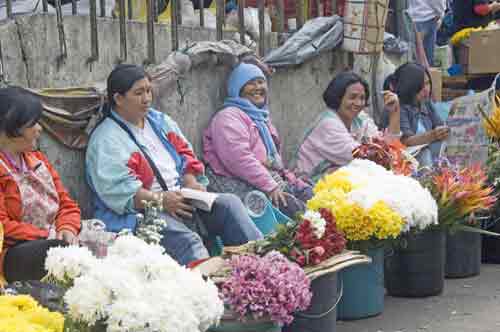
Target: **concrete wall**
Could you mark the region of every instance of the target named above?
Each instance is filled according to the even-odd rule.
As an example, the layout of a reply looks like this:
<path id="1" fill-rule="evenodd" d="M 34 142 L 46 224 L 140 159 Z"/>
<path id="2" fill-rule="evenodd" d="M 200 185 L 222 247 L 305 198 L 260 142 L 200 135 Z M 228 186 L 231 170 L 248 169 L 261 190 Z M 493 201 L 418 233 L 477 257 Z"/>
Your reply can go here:
<path id="1" fill-rule="evenodd" d="M 0 26 L 0 37 L 4 54 L 4 63 L 7 70 L 7 78 L 14 83 L 35 88 L 48 87 L 63 87 L 87 84 L 105 79 L 119 56 L 119 31 L 117 22 L 109 19 L 99 20 L 100 60 L 90 66 L 85 62 L 90 55 L 89 27 L 88 18 L 82 17 L 65 17 L 66 36 L 68 40 L 68 58 L 64 64 L 57 64 L 59 50 L 55 17 L 46 15 L 24 16 Z M 337 70 L 343 67 L 344 55 L 338 51 L 324 54 L 302 65 L 291 68 L 277 70 L 270 82 L 271 106 L 272 118 L 282 137 L 285 159 L 290 159 L 304 130 L 324 107 L 320 97 L 324 89 Z M 169 114 L 178 121 L 181 128 L 193 144 L 198 155 L 201 156 L 202 131 L 207 125 L 212 115 L 221 105 L 225 92 L 225 80 L 229 71 L 228 67 L 220 65 L 195 67 L 182 82 L 183 89 L 186 93 L 184 104 L 179 104 L 180 98 L 177 92 L 161 98 L 162 111 Z M 88 191 L 84 182 L 83 152 L 69 150 L 45 134 L 41 141 L 41 148 L 48 156 L 58 170 L 71 193 L 80 203 L 85 215 L 91 214 Z M 129 58 L 127 62 L 142 63 L 147 55 L 145 24 L 130 22 L 128 29 L 128 40 Z M 157 26 L 157 61 L 164 59 L 170 52 L 170 33 L 167 26 Z M 183 28 L 180 33 L 182 46 L 184 40 L 216 40 L 214 31 L 191 28 Z M 270 36 L 267 42 L 270 46 L 273 40 Z"/>

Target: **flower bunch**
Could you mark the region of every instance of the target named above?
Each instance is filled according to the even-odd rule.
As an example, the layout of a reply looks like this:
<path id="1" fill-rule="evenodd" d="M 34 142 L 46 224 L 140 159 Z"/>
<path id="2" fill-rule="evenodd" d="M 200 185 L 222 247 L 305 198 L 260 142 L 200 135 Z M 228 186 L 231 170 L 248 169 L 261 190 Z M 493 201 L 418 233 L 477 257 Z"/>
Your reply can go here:
<path id="1" fill-rule="evenodd" d="M 213 282 L 203 280 L 202 275 L 179 265 L 169 256 L 165 254 L 162 247 L 148 244 L 135 236 L 120 236 L 108 250 L 108 255 L 102 259 L 94 258 L 86 269 L 78 269 L 82 264 L 75 253 L 74 259 L 66 259 L 74 248 L 61 248 L 49 251 L 46 263 L 50 278 L 66 281 L 67 271 L 80 271 L 72 275 L 77 275 L 64 297 L 68 310 L 68 314 L 71 319 L 91 326 L 102 320 L 106 324 L 108 332 L 120 331 L 127 332 L 135 331 L 156 332 L 205 331 L 210 326 L 217 323 L 224 310 L 217 288 Z M 87 254 L 82 252 L 82 260 L 87 260 Z"/>
<path id="2" fill-rule="evenodd" d="M 370 141 L 365 142 L 353 151 L 353 157 L 357 159 L 366 159 L 372 161 L 388 170 L 392 170 L 395 174 L 410 175 L 417 169 L 417 162 L 412 156 L 405 152 L 404 146 L 399 141 L 395 141 L 390 143 L 385 142 L 382 138 L 375 137 L 368 140 Z"/>
<path id="3" fill-rule="evenodd" d="M 472 166 L 459 169 L 445 165 L 439 165 L 429 174 L 423 177 L 423 182 L 431 191 L 437 202 L 439 210 L 439 223 L 445 227 L 451 227 L 473 213 L 486 210 L 492 207 L 496 201 L 496 197 L 493 194 L 493 188 L 487 185 L 487 176 L 478 163 Z"/>
<path id="4" fill-rule="evenodd" d="M 450 42 L 451 44 L 455 46 L 459 44 L 464 41 L 464 40 L 469 38 L 471 33 L 483 30 L 482 26 L 477 28 L 465 28 L 457 32 L 451 37 Z"/>
<path id="5" fill-rule="evenodd" d="M 144 207 L 144 214 L 137 214 L 137 219 L 136 236 L 148 243 L 155 244 L 159 244 L 163 236 L 161 232 L 167 224 L 166 220 L 159 214 L 163 211 L 163 204 L 161 200 L 157 201 L 153 200 L 154 201 L 143 201 Z"/>
<path id="6" fill-rule="evenodd" d="M 270 234 L 263 240 L 257 241 L 256 252 L 260 255 L 264 255 L 274 250 L 278 251 L 301 266 L 306 266 L 317 265 L 331 257 L 343 251 L 345 247 L 346 241 L 342 233 L 337 230 L 335 219 L 330 211 L 326 209 L 320 209 L 319 212 L 312 211 L 308 211 L 295 222 L 290 222 L 285 225 L 279 225 L 276 232 Z"/>
<path id="7" fill-rule="evenodd" d="M 0 331 L 17 332 L 62 332 L 64 325 L 64 316 L 56 312 L 51 312 L 45 308 L 41 307 L 33 298 L 27 295 L 4 295 L 0 297 Z"/>
<path id="8" fill-rule="evenodd" d="M 355 242 L 359 241 L 392 239 L 398 237 L 401 232 L 407 231 L 411 228 L 424 229 L 430 225 L 437 223 L 437 205 L 430 192 L 422 187 L 418 181 L 408 177 L 395 174 L 368 160 L 356 159 L 346 166 L 320 180 L 314 188 L 315 195 L 308 203 L 308 208 L 312 210 L 329 209 L 335 218 L 338 229 L 344 233 L 347 240 Z"/>
<path id="9" fill-rule="evenodd" d="M 482 123 L 488 137 L 495 139 L 500 139 L 500 98 L 497 94 L 495 97 L 495 104 L 491 113 L 491 115 L 486 114 L 480 106 L 477 106 L 483 118 L 483 122 Z"/>
<path id="10" fill-rule="evenodd" d="M 221 284 L 221 290 L 226 304 L 244 319 L 247 315 L 255 318 L 268 317 L 276 322 L 288 324 L 293 321 L 292 313 L 308 309 L 312 296 L 310 289 L 310 281 L 303 270 L 296 264 L 292 262 L 276 251 L 272 251 L 261 257 L 250 255 L 233 256 L 229 262 L 232 274 Z"/>

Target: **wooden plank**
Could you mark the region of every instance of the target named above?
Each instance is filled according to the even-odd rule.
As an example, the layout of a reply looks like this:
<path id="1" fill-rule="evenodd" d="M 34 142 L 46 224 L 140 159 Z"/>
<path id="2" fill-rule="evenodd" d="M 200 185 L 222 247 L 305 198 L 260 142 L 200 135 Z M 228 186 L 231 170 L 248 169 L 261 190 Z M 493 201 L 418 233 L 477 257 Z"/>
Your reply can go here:
<path id="1" fill-rule="evenodd" d="M 205 24 L 204 21 L 204 9 L 205 11 L 204 4 L 204 0 L 198 0 L 199 5 L 200 23 L 200 27 L 202 27 L 203 28 Z"/>
<path id="2" fill-rule="evenodd" d="M 277 24 L 276 29 L 278 33 L 283 33 L 285 29 L 285 9 L 284 0 L 276 0 L 277 20 Z"/>
<path id="3" fill-rule="evenodd" d="M 89 62 L 97 61 L 99 56 L 98 40 L 97 17 L 97 0 L 90 0 L 90 11 L 89 15 L 90 19 L 90 29 L 91 51 L 91 56 L 88 61 Z"/>
<path id="4" fill-rule="evenodd" d="M 304 1 L 302 0 L 297 0 L 296 3 L 296 18 L 297 30 L 298 30 L 303 26 L 304 22 Z"/>
<path id="5" fill-rule="evenodd" d="M 8 18 L 11 19 L 13 17 L 12 6 L 12 0 L 7 0 L 6 3 L 6 13 Z"/>

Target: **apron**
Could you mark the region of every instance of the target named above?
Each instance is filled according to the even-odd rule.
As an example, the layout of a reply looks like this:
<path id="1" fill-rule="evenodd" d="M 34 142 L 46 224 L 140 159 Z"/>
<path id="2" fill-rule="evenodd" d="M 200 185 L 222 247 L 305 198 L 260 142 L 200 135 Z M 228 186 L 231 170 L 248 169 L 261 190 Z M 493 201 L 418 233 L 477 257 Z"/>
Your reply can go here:
<path id="1" fill-rule="evenodd" d="M 50 231 L 56 216 L 59 210 L 59 196 L 50 172 L 44 163 L 40 161 L 39 166 L 33 170 L 29 169 L 23 172 L 18 173 L 12 171 L 1 158 L 0 163 L 10 174 L 16 183 L 20 194 L 22 209 L 21 218 L 22 222 L 31 224 L 41 229 L 46 229 Z"/>

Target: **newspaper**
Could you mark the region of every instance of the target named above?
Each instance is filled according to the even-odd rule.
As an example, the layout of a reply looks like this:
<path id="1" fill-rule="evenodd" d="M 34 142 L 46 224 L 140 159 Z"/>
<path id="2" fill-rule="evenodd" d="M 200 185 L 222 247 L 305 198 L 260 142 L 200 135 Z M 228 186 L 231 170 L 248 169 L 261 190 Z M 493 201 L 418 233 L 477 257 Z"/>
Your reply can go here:
<path id="1" fill-rule="evenodd" d="M 495 94 L 495 84 L 493 83 L 492 87 L 479 93 L 462 97 L 456 99 L 446 123 L 450 130 L 450 134 L 445 143 L 447 158 L 454 164 L 462 166 L 468 166 L 478 163 L 485 165 L 488 155 L 488 150 L 489 140 L 483 126 L 483 118 L 480 109 L 488 116 L 493 111 Z"/>

